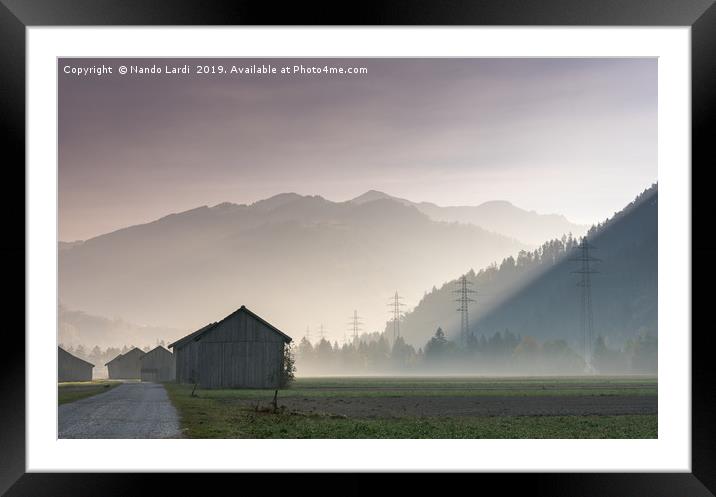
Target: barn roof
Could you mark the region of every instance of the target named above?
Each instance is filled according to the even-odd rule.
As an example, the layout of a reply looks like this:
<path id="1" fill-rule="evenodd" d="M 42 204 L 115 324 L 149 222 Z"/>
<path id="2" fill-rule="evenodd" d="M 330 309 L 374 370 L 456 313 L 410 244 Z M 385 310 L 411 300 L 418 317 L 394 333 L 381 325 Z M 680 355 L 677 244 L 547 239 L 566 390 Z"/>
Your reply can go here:
<path id="1" fill-rule="evenodd" d="M 215 322 L 209 324 L 182 338 L 168 345 L 168 348 L 175 348 L 183 346 L 187 343 L 192 339 L 212 327 L 219 323 Z"/>
<path id="2" fill-rule="evenodd" d="M 118 355 L 114 358 L 106 363 L 105 362 L 105 366 L 106 366 L 122 357 L 124 355 L 120 353 L 119 355 Z"/>
<path id="3" fill-rule="evenodd" d="M 218 322 L 212 323 L 169 345 L 170 348 L 178 346 L 180 347 L 192 340 L 196 341 L 202 337 L 203 335 L 223 322 L 239 313 L 245 313 L 263 324 L 283 338 L 286 343 L 290 343 L 293 339 L 281 331 L 250 310 L 243 304 L 239 309 L 230 314 Z"/>
<path id="4" fill-rule="evenodd" d="M 133 347 L 132 349 L 127 352 L 126 353 L 117 355 L 115 358 L 105 364 L 105 367 L 106 366 L 115 361 L 122 358 L 125 358 L 131 354 L 139 354 L 139 357 L 143 356 L 146 353 L 140 349 L 136 347 Z"/>
<path id="5" fill-rule="evenodd" d="M 75 360 L 82 362 L 90 366 L 94 367 L 94 364 L 89 362 L 74 355 L 68 352 L 62 348 L 58 346 L 58 352 L 63 353 Z"/>
<path id="6" fill-rule="evenodd" d="M 153 349 L 145 353 L 145 354 L 140 357 L 140 361 L 144 360 L 146 357 L 150 357 L 150 358 L 155 355 L 162 353 L 172 355 L 172 352 L 171 352 L 162 346 L 160 345 Z"/>
<path id="7" fill-rule="evenodd" d="M 251 311 L 243 305 L 242 305 L 240 309 L 235 312 L 234 314 L 238 313 L 242 311 L 260 322 L 269 328 L 283 337 L 286 343 L 290 343 L 293 339 L 272 325 L 256 314 Z"/>

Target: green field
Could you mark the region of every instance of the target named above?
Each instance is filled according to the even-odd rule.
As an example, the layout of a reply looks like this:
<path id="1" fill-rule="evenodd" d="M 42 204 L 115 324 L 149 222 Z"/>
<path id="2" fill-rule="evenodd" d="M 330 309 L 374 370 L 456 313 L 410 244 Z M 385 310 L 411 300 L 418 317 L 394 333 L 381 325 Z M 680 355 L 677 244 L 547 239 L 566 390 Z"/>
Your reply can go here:
<path id="1" fill-rule="evenodd" d="M 275 413 L 270 403 L 274 391 L 241 389 L 227 390 L 197 390 L 192 397 L 192 385 L 164 384 L 180 414 L 184 435 L 190 438 L 657 438 L 657 414 L 648 410 L 638 414 L 564 415 L 560 413 L 560 402 L 584 404 L 588 409 L 607 401 L 619 407 L 633 401 L 656 400 L 657 383 L 655 378 L 641 377 L 507 378 L 449 377 L 445 378 L 300 378 L 290 388 L 280 391 L 278 399 L 279 409 Z M 485 403 L 509 411 L 499 415 L 473 415 L 471 409 L 478 413 Z M 527 404 L 544 415 L 519 415 L 519 409 Z M 515 415 L 508 414 L 514 406 L 519 407 Z"/>
<path id="2" fill-rule="evenodd" d="M 64 404 L 105 392 L 121 383 L 121 382 L 109 380 L 94 380 L 85 382 L 68 382 L 58 383 L 58 405 Z"/>
<path id="3" fill-rule="evenodd" d="M 281 391 L 281 397 L 342 397 L 447 396 L 520 396 L 552 395 L 657 395 L 657 380 L 652 377 L 605 377 L 529 378 L 517 377 L 511 378 L 437 377 L 387 378 L 345 377 L 343 378 L 302 378 L 295 381 L 290 388 Z M 249 389 L 220 390 L 201 390 L 201 396 L 205 398 L 215 398 L 270 399 L 273 394 L 273 390 Z"/>

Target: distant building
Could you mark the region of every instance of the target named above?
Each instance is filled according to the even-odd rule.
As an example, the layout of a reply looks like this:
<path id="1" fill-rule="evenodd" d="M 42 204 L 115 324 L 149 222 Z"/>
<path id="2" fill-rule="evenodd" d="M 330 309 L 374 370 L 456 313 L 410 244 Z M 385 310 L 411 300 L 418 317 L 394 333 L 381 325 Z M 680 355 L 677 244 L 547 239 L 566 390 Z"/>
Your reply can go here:
<path id="1" fill-rule="evenodd" d="M 90 363 L 71 354 L 58 346 L 58 382 L 81 381 L 91 381 L 94 364 Z"/>
<path id="2" fill-rule="evenodd" d="M 275 388 L 278 384 L 283 364 L 284 346 L 292 341 L 290 337 L 243 306 L 236 311 L 218 322 L 212 323 L 169 345 L 173 349 L 176 360 L 176 380 L 181 383 L 196 383 L 203 388 Z"/>
<path id="3" fill-rule="evenodd" d="M 119 355 L 104 365 L 106 365 L 108 369 L 108 377 L 111 379 L 140 379 L 141 375 L 141 371 L 140 358 L 146 353 L 135 347 L 126 353 Z"/>
<path id="4" fill-rule="evenodd" d="M 175 359 L 173 354 L 162 346 L 158 346 L 140 357 L 140 375 L 141 381 L 160 382 L 171 381 L 175 381 Z"/>

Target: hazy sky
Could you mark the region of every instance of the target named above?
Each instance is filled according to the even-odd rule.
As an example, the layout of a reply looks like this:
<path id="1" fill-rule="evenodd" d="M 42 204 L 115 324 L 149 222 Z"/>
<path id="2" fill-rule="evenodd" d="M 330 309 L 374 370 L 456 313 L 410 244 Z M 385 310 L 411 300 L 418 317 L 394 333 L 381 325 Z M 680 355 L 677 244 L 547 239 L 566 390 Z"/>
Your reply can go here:
<path id="1" fill-rule="evenodd" d="M 61 240 L 83 239 L 130 225 L 150 221 L 169 213 L 222 202 L 249 203 L 285 191 L 314 194 L 342 202 L 373 188 L 416 201 L 428 201 L 443 205 L 473 205 L 499 198 L 541 213 L 561 213 L 577 223 L 592 223 L 611 215 L 657 179 L 657 59 L 63 59 L 59 60 L 59 208 Z M 268 64 L 278 68 L 302 64 L 306 66 L 367 67 L 367 75 L 306 74 L 302 75 L 146 75 L 118 74 L 119 65 L 180 66 L 186 63 L 229 67 Z M 65 74 L 65 68 L 89 68 L 104 64 L 114 69 L 110 76 Z"/>

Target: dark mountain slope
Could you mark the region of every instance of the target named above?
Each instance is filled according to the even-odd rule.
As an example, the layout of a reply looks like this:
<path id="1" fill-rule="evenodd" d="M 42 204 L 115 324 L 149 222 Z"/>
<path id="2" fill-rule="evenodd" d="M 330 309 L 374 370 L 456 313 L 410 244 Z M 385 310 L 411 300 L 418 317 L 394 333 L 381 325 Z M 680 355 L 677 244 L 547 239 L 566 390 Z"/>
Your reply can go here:
<path id="1" fill-rule="evenodd" d="M 580 289 L 577 285 L 578 275 L 573 273 L 578 264 L 568 259 L 577 255 L 574 240 L 564 238 L 548 242 L 535 252 L 523 252 L 515 259 L 508 257 L 499 267 L 494 265 L 475 273 L 471 272 L 467 275 L 477 293 L 474 297 L 478 301 L 470 307 L 471 332 L 486 335 L 509 329 L 512 333 L 541 339 L 564 339 L 579 351 L 582 343 L 579 328 Z M 657 333 L 658 219 L 658 191 L 655 185 L 643 193 L 631 204 L 604 223 L 590 229 L 588 239 L 596 248 L 592 255 L 603 260 L 594 266 L 600 273 L 592 276 L 592 293 L 595 334 L 603 336 L 613 345 L 619 345 L 640 333 Z M 429 292 L 415 310 L 407 315 L 402 327 L 407 341 L 422 346 L 437 327 L 442 326 L 454 339 L 459 335 L 460 323 L 454 291 L 457 287 L 457 279 Z"/>

